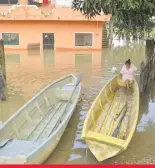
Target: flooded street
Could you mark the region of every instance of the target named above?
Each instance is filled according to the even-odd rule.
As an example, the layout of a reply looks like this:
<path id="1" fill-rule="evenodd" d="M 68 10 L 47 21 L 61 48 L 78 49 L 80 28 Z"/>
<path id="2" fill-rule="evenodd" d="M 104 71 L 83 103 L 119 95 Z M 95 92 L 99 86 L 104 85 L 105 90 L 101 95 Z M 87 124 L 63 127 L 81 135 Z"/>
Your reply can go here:
<path id="1" fill-rule="evenodd" d="M 119 70 L 121 67 L 128 58 L 139 68 L 141 61 L 145 60 L 145 47 L 144 42 L 134 43 L 135 42 L 127 43 L 115 40 L 112 49 L 105 49 L 101 52 L 54 52 L 49 50 L 37 52 L 35 51 L 6 51 L 6 63 L 7 87 L 6 91 L 7 95 L 7 102 L 0 102 L 0 119 L 3 123 L 12 115 L 24 104 L 29 100 L 45 86 L 55 80 L 70 73 L 77 75 L 84 72 L 84 77 L 82 83 L 83 87 L 82 88 L 81 98 L 63 136 L 62 137 L 60 142 L 55 150 L 44 164 L 65 164 L 63 163 L 70 164 L 81 164 L 79 163 L 88 164 L 99 163 L 91 153 L 82 139 L 81 141 L 81 133 L 85 117 L 90 106 L 96 96 L 104 85 L 112 76 L 111 68 L 115 65 Z M 152 86 L 150 90 L 146 94 L 141 97 L 140 108 L 139 121 L 136 132 L 127 150 L 117 156 L 102 163 L 151 163 L 155 162 L 155 132 L 154 134 L 155 126 L 155 87 Z"/>

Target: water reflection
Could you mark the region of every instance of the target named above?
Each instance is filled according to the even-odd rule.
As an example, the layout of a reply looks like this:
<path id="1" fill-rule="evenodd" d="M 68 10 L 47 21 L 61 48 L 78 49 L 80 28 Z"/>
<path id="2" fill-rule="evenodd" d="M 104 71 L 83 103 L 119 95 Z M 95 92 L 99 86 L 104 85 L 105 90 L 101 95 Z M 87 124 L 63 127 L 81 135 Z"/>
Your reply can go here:
<path id="1" fill-rule="evenodd" d="M 38 49 L 32 50 L 28 49 L 30 50 L 27 50 L 27 55 L 30 56 L 40 56 L 40 50 Z"/>
<path id="2" fill-rule="evenodd" d="M 155 104 L 154 99 L 155 89 L 154 82 L 153 82 L 150 87 L 150 90 L 143 95 L 141 99 L 140 114 L 140 119 L 139 123 L 137 127 L 137 131 L 142 132 L 146 131 L 150 129 L 154 129 L 155 125 L 155 112 L 154 114 Z"/>
<path id="3" fill-rule="evenodd" d="M 84 78 L 84 82 L 89 80 L 90 76 L 92 76 L 92 60 L 93 62 L 92 57 L 92 53 L 88 53 L 82 54 L 78 53 L 80 54 L 75 54 L 75 68 L 77 73 L 83 72 L 85 77 Z"/>
<path id="4" fill-rule="evenodd" d="M 6 53 L 5 58 L 6 65 L 15 65 L 18 64 L 16 65 L 20 64 L 20 54 L 12 53 L 8 54 L 7 55 Z"/>
<path id="5" fill-rule="evenodd" d="M 0 120 L 3 122 L 5 122 L 10 116 L 14 114 L 14 112 L 18 110 L 26 101 L 23 93 L 20 91 L 18 90 L 17 92 L 16 88 L 14 88 L 8 87 L 6 91 L 7 93 L 7 101 L 2 103 L 0 101 Z"/>
<path id="6" fill-rule="evenodd" d="M 36 52 L 24 51 L 16 51 L 16 53 L 9 51 L 6 53 L 7 75 L 7 102 L 1 103 L 0 101 L 0 117 L 3 122 L 9 117 L 19 108 L 32 97 L 42 88 L 49 83 L 50 83 L 58 78 L 71 73 L 77 75 L 80 73 L 84 73 L 84 78 L 82 82 L 83 88 L 81 98 L 65 132 L 58 146 L 46 162 L 47 163 L 98 163 L 88 149 L 87 146 L 81 138 L 81 133 L 84 121 L 88 110 L 97 94 L 106 82 L 111 76 L 111 67 L 116 66 L 119 70 L 126 59 L 130 58 L 135 65 L 139 68 L 141 60 L 145 60 L 145 47 L 144 42 L 136 43 L 132 41 L 128 44 L 114 40 L 114 47 L 110 49 L 105 49 L 100 52 L 56 52 L 49 50 Z M 145 96 L 141 97 L 141 104 L 139 122 L 136 133 L 129 147 L 129 149 L 114 158 L 108 160 L 104 163 L 135 163 L 133 157 L 138 159 L 145 163 L 142 159 L 144 156 L 149 155 L 153 156 L 153 151 L 154 147 L 153 140 L 155 140 L 154 131 L 154 126 L 155 116 L 153 110 L 155 108 L 154 95 L 150 95 L 150 93 L 155 93 L 155 87 L 152 92 L 148 92 Z M 152 148 L 148 147 L 151 143 Z M 149 100 L 151 96 L 152 100 Z"/>
<path id="7" fill-rule="evenodd" d="M 54 68 L 55 62 L 55 58 L 54 51 L 48 50 L 44 50 L 43 53 L 43 55 L 45 67 L 46 69 L 46 65 L 52 65 Z"/>

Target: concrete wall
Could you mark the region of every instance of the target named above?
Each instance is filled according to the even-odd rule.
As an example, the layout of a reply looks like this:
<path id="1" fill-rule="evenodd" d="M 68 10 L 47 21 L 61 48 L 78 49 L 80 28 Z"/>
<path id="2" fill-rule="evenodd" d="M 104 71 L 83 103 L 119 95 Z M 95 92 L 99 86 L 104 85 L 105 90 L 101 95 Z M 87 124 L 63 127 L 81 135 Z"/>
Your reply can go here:
<path id="1" fill-rule="evenodd" d="M 28 0 L 20 0 L 18 1 L 20 5 L 27 5 L 28 4 Z"/>
<path id="2" fill-rule="evenodd" d="M 66 21 L 103 21 L 109 21 L 111 16 L 112 15 L 105 15 L 97 16 L 94 18 L 93 18 L 90 20 L 83 15 L 78 11 L 74 11 L 73 9 L 66 7 L 58 7 L 55 9 L 54 10 L 52 6 L 45 6 L 45 5 L 40 8 L 39 8 L 34 5 L 29 6 L 29 5 L 24 6 L 22 5 L 14 5 L 10 6 L 6 5 L 0 5 L 0 12 L 5 12 L 5 15 L 3 16 L 0 15 L 0 20 L 47 20 Z M 44 14 L 48 14 L 50 15 L 46 17 Z"/>
<path id="3" fill-rule="evenodd" d="M 81 22 L 73 21 L 1 21 L 0 24 L 0 34 L 5 32 L 10 33 L 19 33 L 19 45 L 5 45 L 5 49 L 26 49 L 28 43 L 40 43 L 41 45 L 41 50 L 43 46 L 43 39 L 42 34 L 45 33 L 54 33 L 55 37 L 55 50 L 99 50 L 101 49 L 102 37 L 102 30 L 103 22 L 93 22 L 85 21 Z M 82 33 L 86 32 L 87 33 L 93 33 L 93 46 L 91 47 L 75 47 L 75 35 L 76 31 L 78 33 L 82 32 Z"/>

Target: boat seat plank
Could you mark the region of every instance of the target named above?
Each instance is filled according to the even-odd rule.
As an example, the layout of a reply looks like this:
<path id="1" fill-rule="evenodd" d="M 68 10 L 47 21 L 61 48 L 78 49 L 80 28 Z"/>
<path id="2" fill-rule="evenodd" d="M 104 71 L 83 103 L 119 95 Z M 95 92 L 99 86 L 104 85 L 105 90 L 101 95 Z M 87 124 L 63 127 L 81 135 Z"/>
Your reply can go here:
<path id="1" fill-rule="evenodd" d="M 12 126 L 15 132 L 19 139 L 21 138 L 19 131 L 19 129 L 18 129 L 16 124 L 13 120 L 12 125 Z"/>
<path id="2" fill-rule="evenodd" d="M 96 123 L 94 126 L 93 124 L 92 131 L 96 132 L 100 132 L 101 129 L 103 125 L 107 115 L 111 106 L 111 104 L 114 98 L 114 95 L 111 94 L 109 97 L 109 98 L 111 101 L 111 102 L 104 104 L 103 109 L 100 114 L 101 114 L 96 121 Z"/>
<path id="3" fill-rule="evenodd" d="M 31 152 L 33 150 L 39 145 L 39 143 L 32 141 L 16 140 L 15 139 L 5 145 L 3 148 L 0 148 L 0 156 L 7 157 L 12 157 L 14 158 L 20 155 L 25 155 L 25 156 Z"/>
<path id="4" fill-rule="evenodd" d="M 43 116 L 43 113 L 40 107 L 38 102 L 36 102 L 36 106 L 38 110 L 38 112 L 41 113 L 39 114 Z"/>
<path id="5" fill-rule="evenodd" d="M 43 113 L 41 115 L 38 111 L 38 110 L 33 112 L 31 115 L 31 119 L 33 120 L 33 124 L 36 125 L 38 125 L 40 121 L 42 121 L 49 111 L 50 110 L 55 106 L 53 105 L 49 106 L 48 107 L 46 106 L 44 107 L 44 111 L 42 110 Z"/>
<path id="6" fill-rule="evenodd" d="M 23 140 L 27 138 L 31 133 L 32 131 L 36 129 L 37 125 L 41 122 L 42 122 L 42 121 L 46 116 L 47 115 L 49 110 L 55 107 L 54 106 L 54 105 L 51 106 L 46 109 L 46 112 L 42 118 L 40 115 L 38 115 L 37 111 L 31 115 L 32 116 L 28 115 L 27 110 L 26 112 L 26 116 L 27 114 L 29 118 L 30 116 L 30 118 L 32 122 L 31 123 L 27 117 L 24 123 L 23 123 L 19 129 L 19 133 L 20 137 L 17 138 L 22 139 L 23 139 Z M 38 117 L 39 118 L 34 117 L 34 115 L 35 113 Z M 15 136 L 14 135 L 13 133 L 11 137 Z"/>
<path id="7" fill-rule="evenodd" d="M 44 98 L 46 102 L 46 105 L 49 106 L 50 106 L 49 100 L 48 99 L 45 93 L 44 94 Z"/>
<path id="8" fill-rule="evenodd" d="M 85 137 L 82 138 L 95 141 L 101 142 L 115 146 L 120 148 L 124 150 L 124 147 L 125 141 L 117 138 L 113 137 L 98 133 L 92 131 L 88 131 Z"/>
<path id="9" fill-rule="evenodd" d="M 44 106 L 46 103 L 45 99 L 39 100 L 41 101 L 37 100 L 37 102 L 32 102 L 26 109 L 28 112 L 30 116 L 34 111 L 38 110 L 36 103 L 37 104 L 38 103 L 40 107 Z"/>
<path id="10" fill-rule="evenodd" d="M 39 136 L 38 136 L 36 140 L 39 141 L 45 139 L 54 131 L 55 127 L 57 127 L 59 124 L 63 114 L 66 107 L 67 103 L 62 103 L 62 105 L 59 110 L 60 111 L 57 111 L 53 117 L 43 130 Z"/>
<path id="11" fill-rule="evenodd" d="M 44 117 L 35 127 L 27 137 L 26 140 L 35 140 L 38 135 L 38 133 L 39 135 L 41 131 L 42 133 L 42 131 L 46 125 L 51 119 L 55 114 L 60 107 L 61 105 L 61 103 L 59 103 L 55 105 L 53 109 L 52 107 Z"/>
<path id="12" fill-rule="evenodd" d="M 26 112 L 25 113 L 25 117 L 28 122 L 32 124 L 33 122 L 31 118 L 28 113 L 29 112 L 25 110 Z"/>
<path id="13" fill-rule="evenodd" d="M 102 124 L 101 128 L 100 129 L 100 133 L 104 133 L 107 129 L 104 128 L 107 128 L 107 123 L 109 120 L 109 116 L 113 107 L 114 107 L 116 99 L 117 99 L 117 95 L 115 94 L 112 98 L 111 102 L 109 98 L 107 105 L 108 104 L 110 104 L 109 108 L 106 112 L 106 115 L 103 123 Z M 111 93 L 111 95 L 112 95 L 112 94 Z"/>

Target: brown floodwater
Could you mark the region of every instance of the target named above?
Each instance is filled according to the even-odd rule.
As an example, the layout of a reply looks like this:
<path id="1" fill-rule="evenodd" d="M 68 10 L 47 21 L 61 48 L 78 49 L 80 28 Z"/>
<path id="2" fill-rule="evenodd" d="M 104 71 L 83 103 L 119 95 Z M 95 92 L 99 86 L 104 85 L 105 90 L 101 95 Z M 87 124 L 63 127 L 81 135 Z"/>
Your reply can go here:
<path id="1" fill-rule="evenodd" d="M 92 102 L 106 82 L 112 77 L 112 67 L 116 66 L 119 70 L 124 63 L 129 57 L 138 68 L 142 60 L 145 60 L 145 44 L 143 41 L 139 42 L 133 42 L 127 43 L 123 41 L 115 40 L 111 49 L 104 49 L 100 52 L 85 52 L 81 51 L 75 52 L 54 52 L 49 50 L 43 51 L 6 51 L 6 64 L 7 86 L 6 90 L 7 98 L 7 102 L 0 102 L 0 119 L 3 123 L 20 108 L 24 104 L 49 83 L 61 77 L 70 73 L 77 75 L 83 72 L 84 76 L 82 83 L 82 87 L 81 98 L 71 119 L 65 132 L 62 137 L 60 142 L 55 150 L 44 164 L 81 164 L 79 163 L 88 164 L 99 163 L 91 153 L 83 140 L 81 140 L 81 133 L 84 121 Z M 136 132 L 127 150 L 117 156 L 100 163 L 151 163 L 155 162 L 155 132 L 154 134 L 155 126 L 155 89 L 154 85 L 141 97 L 139 121 Z M 138 80 L 138 72 L 136 76 Z"/>

